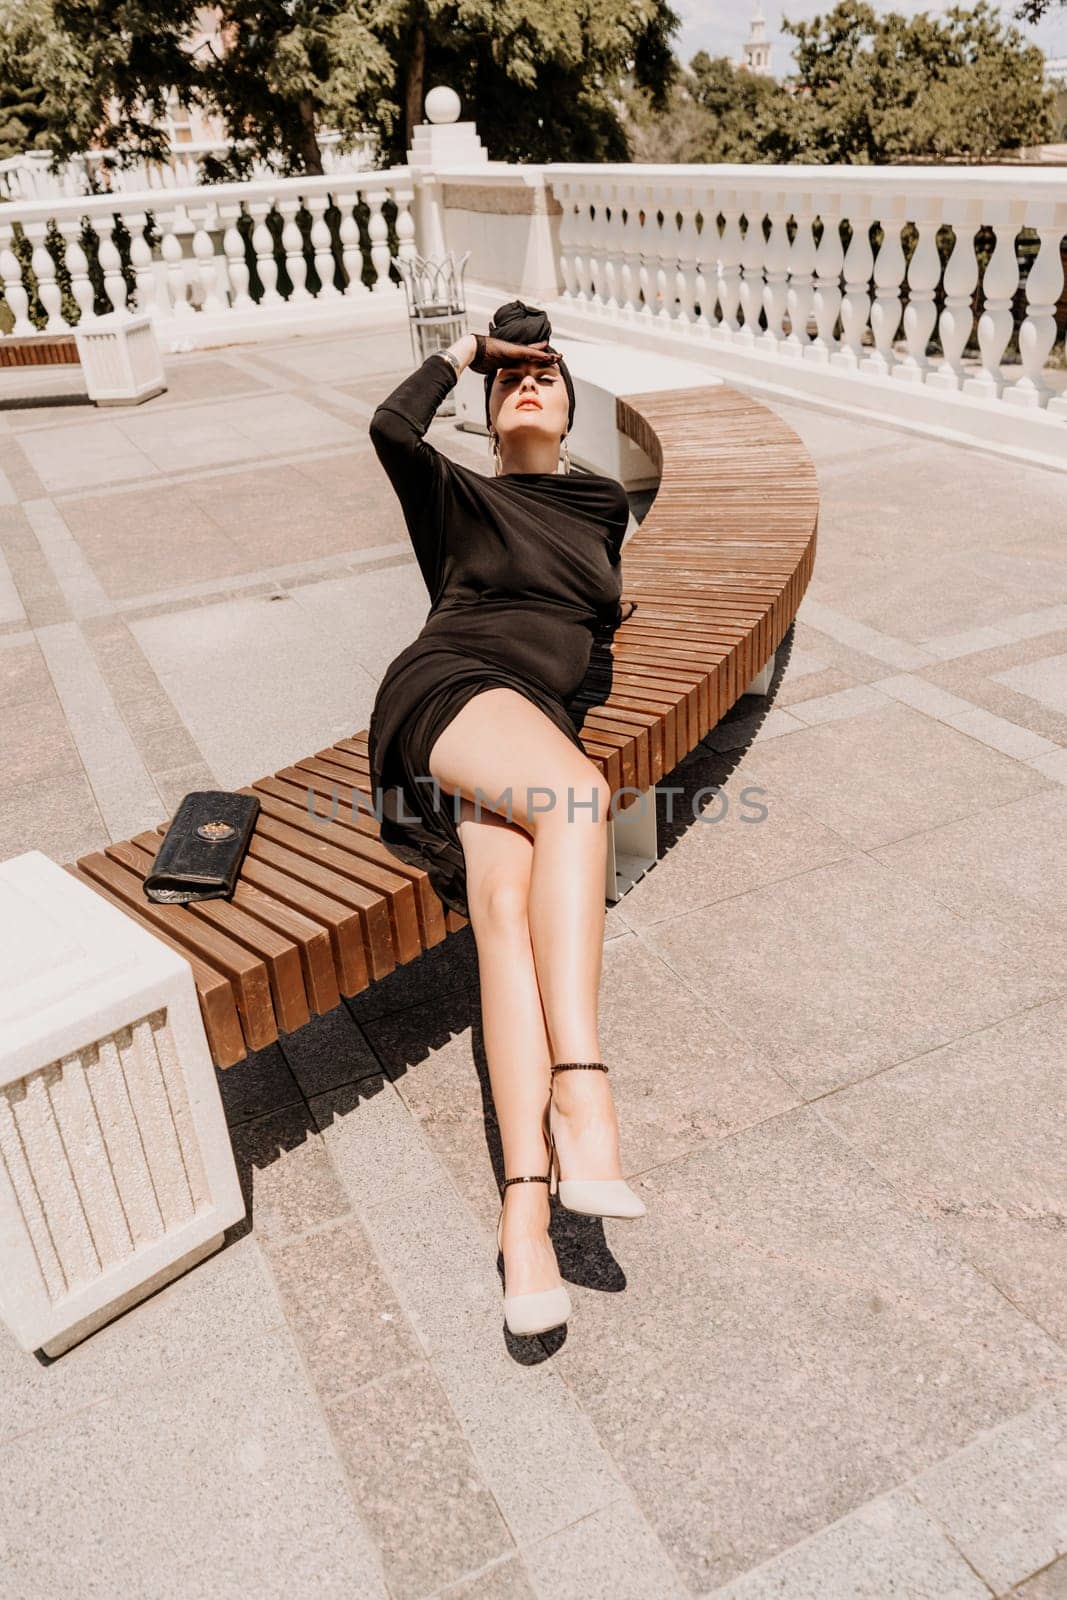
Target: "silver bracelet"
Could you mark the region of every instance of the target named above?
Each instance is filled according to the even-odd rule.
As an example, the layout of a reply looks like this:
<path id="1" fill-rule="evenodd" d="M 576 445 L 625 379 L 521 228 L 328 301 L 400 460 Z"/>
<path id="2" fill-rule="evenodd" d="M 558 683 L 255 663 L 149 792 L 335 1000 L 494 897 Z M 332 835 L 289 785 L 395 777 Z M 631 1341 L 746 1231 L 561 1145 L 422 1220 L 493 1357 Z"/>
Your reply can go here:
<path id="1" fill-rule="evenodd" d="M 458 377 L 463 369 L 461 363 L 457 357 L 447 350 L 442 349 L 435 352 L 443 357 L 454 369 Z"/>

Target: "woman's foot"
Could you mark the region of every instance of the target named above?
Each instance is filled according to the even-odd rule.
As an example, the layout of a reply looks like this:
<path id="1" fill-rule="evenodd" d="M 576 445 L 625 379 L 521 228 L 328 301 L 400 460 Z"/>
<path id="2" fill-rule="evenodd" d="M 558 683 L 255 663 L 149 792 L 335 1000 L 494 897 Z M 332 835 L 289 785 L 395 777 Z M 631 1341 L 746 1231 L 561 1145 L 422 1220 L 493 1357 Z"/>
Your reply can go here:
<path id="1" fill-rule="evenodd" d="M 563 1286 L 556 1256 L 548 1231 L 550 1212 L 547 1183 L 513 1183 L 504 1190 L 503 1211 L 498 1230 L 500 1246 L 504 1259 L 506 1293 L 507 1297 L 544 1292 Z"/>
<path id="2" fill-rule="evenodd" d="M 623 1178 L 620 1158 L 618 1121 L 607 1073 L 596 1069 L 576 1070 L 555 1072 L 552 1077 L 551 1126 L 556 1139 L 561 1177 L 579 1176 L 583 1179 L 614 1180 Z"/>
<path id="3" fill-rule="evenodd" d="M 648 1207 L 622 1176 L 617 1118 L 605 1066 L 589 1065 L 562 1065 L 552 1073 L 552 1093 L 548 1115 L 552 1145 L 552 1193 L 558 1188 L 559 1203 L 566 1209 L 584 1216 L 635 1218 L 645 1215 Z"/>

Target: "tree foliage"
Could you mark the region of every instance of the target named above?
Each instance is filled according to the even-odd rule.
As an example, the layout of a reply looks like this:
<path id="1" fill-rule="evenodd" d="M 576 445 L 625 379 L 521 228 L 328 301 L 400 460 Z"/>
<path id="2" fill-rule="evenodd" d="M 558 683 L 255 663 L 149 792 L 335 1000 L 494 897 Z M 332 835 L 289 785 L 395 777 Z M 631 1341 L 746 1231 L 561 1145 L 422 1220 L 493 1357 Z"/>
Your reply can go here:
<path id="1" fill-rule="evenodd" d="M 170 94 L 220 116 L 232 140 L 247 142 L 208 176 L 240 175 L 255 158 L 276 159 L 284 172 L 322 171 L 317 134 L 324 127 L 338 130 L 349 145 L 370 135 L 386 163 L 402 162 L 427 89 L 440 82 L 455 87 L 492 158 L 516 160 L 628 160 L 629 151 L 620 110 L 622 81 L 629 76 L 661 110 L 678 67 L 669 44 L 680 20 L 666 0 L 440 0 L 224 0 L 217 6 L 225 48 L 190 51 L 201 8 L 191 0 L 12 0 L 0 0 L 0 108 L 5 82 L 12 101 L 21 105 L 20 59 L 29 51 L 41 99 L 31 131 L 60 161 L 100 140 L 121 148 L 128 159 L 159 157 L 166 145 L 162 122 Z"/>
<path id="2" fill-rule="evenodd" d="M 1055 137 L 1052 109 L 1056 94 L 1043 85 L 1043 54 L 984 0 L 968 10 L 956 5 L 937 15 L 878 14 L 865 0 L 841 0 L 828 14 L 781 25 L 795 40 L 795 70 L 783 83 L 739 70 L 727 59 L 698 54 L 675 86 L 666 117 L 657 117 L 639 95 L 630 107 L 636 158 L 653 160 L 878 164 L 951 159 L 988 160 L 998 153 Z"/>

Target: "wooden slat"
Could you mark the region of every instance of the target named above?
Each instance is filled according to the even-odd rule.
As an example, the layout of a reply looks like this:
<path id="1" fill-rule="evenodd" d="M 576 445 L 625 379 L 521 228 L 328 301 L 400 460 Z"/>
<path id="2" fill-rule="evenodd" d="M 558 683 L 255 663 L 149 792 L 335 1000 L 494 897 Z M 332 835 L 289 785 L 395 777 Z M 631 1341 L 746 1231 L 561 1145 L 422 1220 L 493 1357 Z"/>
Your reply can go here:
<path id="1" fill-rule="evenodd" d="M 652 507 L 623 548 L 624 601 L 638 606 L 615 633 L 603 684 L 590 682 L 591 699 L 573 707 L 581 744 L 612 789 L 645 789 L 664 780 L 734 704 L 780 644 L 792 623 L 813 571 L 818 522 L 818 489 L 813 462 L 796 433 L 760 401 L 724 385 L 624 396 L 616 401 L 617 424 L 654 462 L 661 477 Z M 166 824 L 79 860 L 67 869 L 177 949 L 190 961 L 214 1059 L 225 1066 L 335 1003 L 338 995 L 353 995 L 469 923 L 440 902 L 425 871 L 399 861 L 382 841 L 371 795 L 368 736 L 365 728 L 236 792 L 257 795 L 261 809 L 233 899 L 181 907 L 154 906 L 144 898 L 141 880 Z"/>

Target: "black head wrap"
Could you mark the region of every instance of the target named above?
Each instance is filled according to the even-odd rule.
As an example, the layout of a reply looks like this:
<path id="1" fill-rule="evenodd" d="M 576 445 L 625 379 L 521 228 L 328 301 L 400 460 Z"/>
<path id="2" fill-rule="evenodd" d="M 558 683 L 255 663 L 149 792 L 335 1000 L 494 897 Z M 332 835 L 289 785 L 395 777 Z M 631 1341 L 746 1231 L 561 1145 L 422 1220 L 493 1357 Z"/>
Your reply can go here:
<path id="1" fill-rule="evenodd" d="M 551 325 L 548 317 L 542 309 L 524 304 L 521 300 L 515 299 L 499 307 L 489 325 L 488 332 L 491 336 L 519 344 L 532 345 L 544 340 L 551 343 Z M 560 356 L 558 364 L 567 392 L 569 405 L 567 427 L 569 433 L 573 423 L 575 400 L 573 381 L 564 360 Z M 485 411 L 487 425 L 491 426 L 489 399 L 496 372 L 485 375 Z"/>

